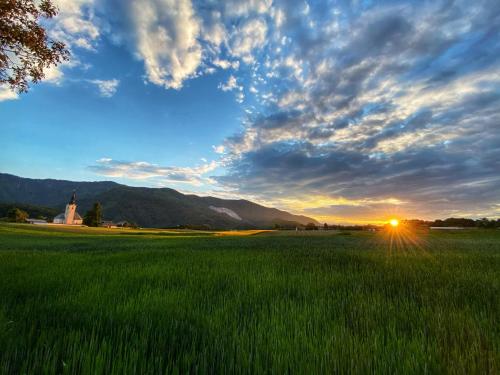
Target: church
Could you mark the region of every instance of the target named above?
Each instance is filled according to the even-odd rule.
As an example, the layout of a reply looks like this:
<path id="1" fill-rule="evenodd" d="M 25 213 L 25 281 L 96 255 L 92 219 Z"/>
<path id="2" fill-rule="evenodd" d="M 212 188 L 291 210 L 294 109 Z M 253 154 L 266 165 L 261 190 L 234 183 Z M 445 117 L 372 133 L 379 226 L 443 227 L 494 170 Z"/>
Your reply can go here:
<path id="1" fill-rule="evenodd" d="M 71 199 L 66 206 L 65 212 L 58 215 L 54 218 L 53 223 L 56 224 L 77 225 L 81 225 L 83 222 L 82 218 L 76 210 L 77 205 L 76 204 L 76 192 L 73 192 Z"/>

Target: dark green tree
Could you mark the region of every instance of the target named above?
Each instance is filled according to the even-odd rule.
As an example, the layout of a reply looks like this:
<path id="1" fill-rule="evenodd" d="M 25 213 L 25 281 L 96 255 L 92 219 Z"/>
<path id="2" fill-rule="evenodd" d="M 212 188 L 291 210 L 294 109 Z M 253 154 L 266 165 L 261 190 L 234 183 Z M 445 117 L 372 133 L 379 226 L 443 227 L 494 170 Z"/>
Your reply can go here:
<path id="1" fill-rule="evenodd" d="M 28 217 L 28 213 L 18 208 L 14 207 L 8 211 L 7 216 L 9 220 L 9 221 L 14 222 L 21 223 L 25 222 Z"/>
<path id="2" fill-rule="evenodd" d="M 312 223 L 308 223 L 305 228 L 307 230 L 318 230 L 317 226 L 314 223 L 310 222 Z"/>
<path id="3" fill-rule="evenodd" d="M 83 224 L 88 226 L 95 227 L 99 226 L 101 224 L 102 220 L 102 210 L 101 206 L 99 202 L 95 202 L 93 206 L 85 215 L 83 220 Z"/>
<path id="4" fill-rule="evenodd" d="M 329 227 L 327 223 L 324 223 L 323 228 L 325 230 L 329 230 Z"/>

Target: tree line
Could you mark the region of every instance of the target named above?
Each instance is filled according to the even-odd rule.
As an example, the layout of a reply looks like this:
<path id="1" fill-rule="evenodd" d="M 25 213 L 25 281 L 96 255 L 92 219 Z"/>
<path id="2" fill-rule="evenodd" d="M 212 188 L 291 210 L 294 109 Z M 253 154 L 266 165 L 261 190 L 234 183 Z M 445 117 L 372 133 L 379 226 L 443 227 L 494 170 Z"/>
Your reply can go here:
<path id="1" fill-rule="evenodd" d="M 406 226 L 426 228 L 433 227 L 450 227 L 473 228 L 500 228 L 500 219 L 493 219 L 483 218 L 474 220 L 469 218 L 448 218 L 443 220 L 441 219 L 430 221 L 416 219 L 406 220 L 402 220 L 401 224 Z M 275 224 L 274 229 L 283 230 L 345 230 L 358 231 L 365 230 L 376 230 L 380 228 L 380 226 L 370 224 L 368 225 L 339 225 L 323 223 L 321 226 L 314 223 L 309 223 L 305 225 L 299 224 L 292 226 Z"/>
<path id="2" fill-rule="evenodd" d="M 419 227 L 451 227 L 474 228 L 500 228 L 500 219 L 493 219 L 483 218 L 474 220 L 469 218 L 448 218 L 443 220 L 440 219 L 432 221 L 428 221 L 416 219 L 403 221 L 402 223 L 407 225 Z"/>

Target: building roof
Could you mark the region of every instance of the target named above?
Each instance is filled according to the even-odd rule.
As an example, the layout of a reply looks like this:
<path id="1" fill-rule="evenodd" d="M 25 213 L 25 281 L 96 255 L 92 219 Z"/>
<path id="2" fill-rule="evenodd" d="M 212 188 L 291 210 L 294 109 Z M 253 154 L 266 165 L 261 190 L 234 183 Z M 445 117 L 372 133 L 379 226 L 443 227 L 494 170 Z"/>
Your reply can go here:
<path id="1" fill-rule="evenodd" d="M 76 204 L 76 191 L 73 191 L 73 193 L 70 202 L 69 200 L 69 204 Z"/>

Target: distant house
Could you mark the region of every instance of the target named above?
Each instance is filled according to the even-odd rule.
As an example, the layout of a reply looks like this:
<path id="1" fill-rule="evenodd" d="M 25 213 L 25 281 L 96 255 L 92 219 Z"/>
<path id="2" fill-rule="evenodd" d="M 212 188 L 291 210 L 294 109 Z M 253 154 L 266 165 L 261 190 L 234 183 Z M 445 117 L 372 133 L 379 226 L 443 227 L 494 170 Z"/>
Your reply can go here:
<path id="1" fill-rule="evenodd" d="M 120 221 L 116 223 L 116 226 L 119 227 L 128 227 L 132 226 L 131 223 L 130 223 L 126 221 Z"/>
<path id="2" fill-rule="evenodd" d="M 116 228 L 117 226 L 117 224 L 116 224 L 112 221 L 103 220 L 100 225 L 101 227 L 112 228 Z"/>
<path id="3" fill-rule="evenodd" d="M 45 220 L 39 219 L 29 218 L 25 220 L 27 221 L 26 222 L 30 224 L 41 225 L 47 224 L 49 223 Z"/>
<path id="4" fill-rule="evenodd" d="M 54 218 L 53 223 L 56 224 L 77 225 L 81 225 L 83 222 L 83 220 L 76 210 L 77 207 L 76 202 L 76 194 L 74 191 L 69 202 L 66 206 L 65 212 L 58 215 Z"/>

